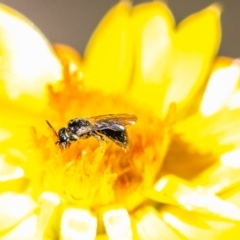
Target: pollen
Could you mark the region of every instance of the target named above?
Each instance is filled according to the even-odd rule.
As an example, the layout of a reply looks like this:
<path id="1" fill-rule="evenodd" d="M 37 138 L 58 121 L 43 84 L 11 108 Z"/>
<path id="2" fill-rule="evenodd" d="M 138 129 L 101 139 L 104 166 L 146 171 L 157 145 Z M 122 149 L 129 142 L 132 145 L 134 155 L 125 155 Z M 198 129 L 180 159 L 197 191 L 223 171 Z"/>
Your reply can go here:
<path id="1" fill-rule="evenodd" d="M 48 89 L 49 99 L 49 106 L 46 112 L 46 116 L 56 130 L 60 128 L 65 127 L 70 119 L 107 114 L 115 114 L 122 113 L 133 114 L 137 116 L 138 120 L 136 124 L 131 126 L 126 126 L 129 142 L 128 148 L 124 149 L 110 141 L 98 141 L 94 138 L 82 139 L 72 143 L 70 147 L 65 149 L 60 149 L 56 142 L 58 140 L 56 135 L 48 125 L 39 130 L 39 128 L 33 127 L 32 131 L 34 151 L 30 153 L 35 155 L 31 157 L 31 163 L 36 165 L 34 174 L 32 173 L 33 182 L 37 185 L 31 189 L 35 192 L 31 193 L 37 198 L 42 192 L 47 191 L 55 192 L 61 196 L 69 204 L 80 207 L 87 207 L 93 209 L 106 206 L 110 204 L 124 203 L 129 208 L 133 208 L 145 201 L 144 197 L 139 197 L 142 190 L 149 188 L 156 180 L 159 175 L 165 154 L 166 154 L 171 136 L 171 127 L 175 112 L 170 109 L 169 113 L 165 119 L 161 120 L 147 109 L 134 105 L 134 101 L 127 95 L 109 95 L 96 91 L 87 91 L 82 80 L 69 74 L 65 69 L 63 80 L 54 85 L 49 85 Z M 33 169 L 30 165 L 28 169 Z"/>

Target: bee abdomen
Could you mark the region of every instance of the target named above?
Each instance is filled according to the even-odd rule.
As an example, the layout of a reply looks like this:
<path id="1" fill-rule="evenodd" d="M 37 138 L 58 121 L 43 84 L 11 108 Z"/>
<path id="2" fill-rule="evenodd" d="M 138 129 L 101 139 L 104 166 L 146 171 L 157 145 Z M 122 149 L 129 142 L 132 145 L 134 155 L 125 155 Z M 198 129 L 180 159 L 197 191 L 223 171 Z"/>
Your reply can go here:
<path id="1" fill-rule="evenodd" d="M 102 130 L 96 131 L 110 139 L 117 144 L 122 147 L 126 148 L 128 145 L 128 138 L 127 133 L 125 129 L 121 131 L 114 131 L 110 129 L 106 129 Z"/>

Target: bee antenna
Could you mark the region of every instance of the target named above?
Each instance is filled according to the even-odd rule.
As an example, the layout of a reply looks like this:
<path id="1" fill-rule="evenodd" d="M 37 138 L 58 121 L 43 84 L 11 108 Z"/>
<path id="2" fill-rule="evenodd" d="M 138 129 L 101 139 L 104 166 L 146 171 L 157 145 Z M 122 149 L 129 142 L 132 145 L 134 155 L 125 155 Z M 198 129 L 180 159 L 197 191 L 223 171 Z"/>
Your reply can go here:
<path id="1" fill-rule="evenodd" d="M 51 129 L 52 129 L 54 133 L 58 138 L 58 135 L 56 131 L 50 123 L 46 120 L 46 122 Z"/>

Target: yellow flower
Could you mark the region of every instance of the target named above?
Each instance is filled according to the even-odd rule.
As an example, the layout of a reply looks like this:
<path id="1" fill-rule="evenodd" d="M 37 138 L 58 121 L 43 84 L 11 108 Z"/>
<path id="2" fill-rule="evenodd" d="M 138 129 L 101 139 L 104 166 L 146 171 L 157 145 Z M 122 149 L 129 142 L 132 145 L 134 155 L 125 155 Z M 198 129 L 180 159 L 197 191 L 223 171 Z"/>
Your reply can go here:
<path id="1" fill-rule="evenodd" d="M 240 206 L 239 201 L 240 163 L 239 86 L 240 66 L 239 61 L 223 57 L 216 57 L 221 34 L 219 16 L 221 11 L 219 5 L 213 5 L 187 18 L 176 27 L 171 12 L 164 3 L 156 1 L 142 4 L 132 7 L 128 1 L 121 1 L 106 14 L 91 38 L 83 58 L 72 48 L 59 44 L 51 46 L 42 35 L 26 18 L 4 5 L 0 5 L 0 104 L 1 108 L 0 123 L 0 179 L 1 183 L 0 206 L 0 234 L 2 239 L 151 239 L 239 239 Z M 66 127 L 70 119 L 118 113 L 135 114 L 138 118 L 136 125 L 127 127 L 129 142 L 128 150 L 124 150 L 112 141 L 106 141 L 89 138 L 71 143 L 70 147 L 62 150 L 55 143 L 58 139 L 53 129 L 46 124 L 47 119 L 55 129 Z"/>

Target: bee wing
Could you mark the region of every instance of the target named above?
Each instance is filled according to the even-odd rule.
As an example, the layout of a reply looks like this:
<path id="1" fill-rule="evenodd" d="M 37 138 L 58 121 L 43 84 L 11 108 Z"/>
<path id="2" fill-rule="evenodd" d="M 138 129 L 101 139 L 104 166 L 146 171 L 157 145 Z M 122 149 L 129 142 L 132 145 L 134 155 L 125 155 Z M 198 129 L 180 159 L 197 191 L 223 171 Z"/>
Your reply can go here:
<path id="1" fill-rule="evenodd" d="M 92 127 L 90 126 L 86 126 L 88 127 L 79 128 L 77 132 L 76 133 L 76 134 L 79 138 L 81 135 L 87 134 L 93 131 Z"/>
<path id="2" fill-rule="evenodd" d="M 126 125 L 130 125 L 134 124 L 137 120 L 137 117 L 135 115 L 129 114 L 105 114 L 107 115 L 102 115 L 91 117 L 83 118 L 85 119 L 91 123 L 91 124 L 95 124 L 95 123 L 104 121 L 107 122 L 115 122 L 125 126 Z"/>
<path id="3" fill-rule="evenodd" d="M 97 131 L 97 130 L 110 129 L 114 131 L 122 131 L 126 128 L 123 127 L 126 125 L 130 125 L 134 124 L 137 120 L 137 118 L 135 115 L 127 114 L 110 114 L 106 115 L 101 115 L 99 116 L 86 118 L 92 125 L 92 130 Z"/>

